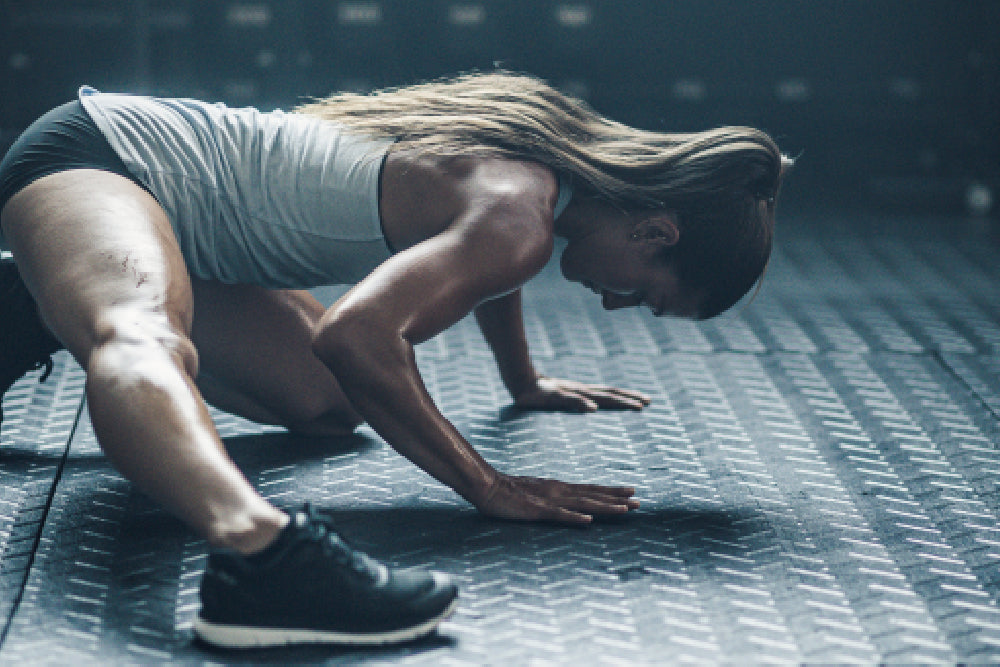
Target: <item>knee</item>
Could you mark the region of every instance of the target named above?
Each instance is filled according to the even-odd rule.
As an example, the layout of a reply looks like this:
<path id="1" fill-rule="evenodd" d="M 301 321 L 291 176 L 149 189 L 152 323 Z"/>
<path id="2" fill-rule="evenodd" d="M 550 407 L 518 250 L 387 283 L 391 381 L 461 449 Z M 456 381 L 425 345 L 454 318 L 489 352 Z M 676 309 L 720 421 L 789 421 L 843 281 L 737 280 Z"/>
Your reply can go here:
<path id="1" fill-rule="evenodd" d="M 284 416 L 284 426 L 291 432 L 299 435 L 310 436 L 337 436 L 348 435 L 364 422 L 363 418 L 349 405 L 342 405 L 336 402 L 316 400 L 302 402 L 288 410 Z"/>
<path id="2" fill-rule="evenodd" d="M 171 324 L 165 316 L 125 312 L 105 318 L 96 328 L 92 348 L 87 352 L 85 367 L 88 371 L 114 375 L 123 379 L 132 376 L 156 379 L 165 372 L 164 364 L 174 367 L 193 379 L 197 376 L 199 363 L 197 351 L 187 332 Z"/>

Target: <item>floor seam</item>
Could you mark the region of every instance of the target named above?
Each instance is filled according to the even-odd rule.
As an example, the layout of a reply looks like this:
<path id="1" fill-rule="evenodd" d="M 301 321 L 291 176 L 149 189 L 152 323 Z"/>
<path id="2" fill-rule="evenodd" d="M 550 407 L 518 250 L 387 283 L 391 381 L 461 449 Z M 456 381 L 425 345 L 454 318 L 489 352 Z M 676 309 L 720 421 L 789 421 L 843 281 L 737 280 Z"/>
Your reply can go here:
<path id="1" fill-rule="evenodd" d="M 18 591 L 11 605 L 10 612 L 0 633 L 0 651 L 2 651 L 24 596 L 25 589 L 33 567 L 49 513 L 58 487 L 65 469 L 74 437 L 79 427 L 86 401 L 81 399 L 75 415 L 73 424 L 66 439 L 66 445 L 48 492 L 42 515 L 39 521 L 39 528 L 35 535 L 30 553 Z"/>

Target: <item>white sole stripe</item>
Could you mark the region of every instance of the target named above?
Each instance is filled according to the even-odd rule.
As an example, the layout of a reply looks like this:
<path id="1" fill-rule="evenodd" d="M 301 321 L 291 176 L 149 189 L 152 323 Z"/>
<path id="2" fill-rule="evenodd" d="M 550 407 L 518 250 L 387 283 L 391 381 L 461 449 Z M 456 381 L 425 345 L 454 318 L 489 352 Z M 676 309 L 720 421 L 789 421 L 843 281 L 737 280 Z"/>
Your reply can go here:
<path id="1" fill-rule="evenodd" d="M 376 646 L 410 641 L 428 634 L 453 613 L 458 601 L 456 597 L 441 614 L 415 626 L 393 630 L 371 633 L 359 633 L 327 631 L 291 628 L 275 628 L 219 624 L 204 620 L 200 615 L 195 618 L 193 629 L 196 635 L 204 641 L 215 646 L 230 648 L 244 648 L 267 647 L 301 644 L 330 644 L 360 646 Z"/>

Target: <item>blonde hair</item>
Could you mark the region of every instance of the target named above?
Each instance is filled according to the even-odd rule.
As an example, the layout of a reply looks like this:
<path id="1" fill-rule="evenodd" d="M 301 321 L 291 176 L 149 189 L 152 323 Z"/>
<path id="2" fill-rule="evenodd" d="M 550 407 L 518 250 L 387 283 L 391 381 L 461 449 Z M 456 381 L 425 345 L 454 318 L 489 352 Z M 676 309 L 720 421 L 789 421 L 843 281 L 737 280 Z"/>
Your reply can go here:
<path id="1" fill-rule="evenodd" d="M 791 163 L 766 133 L 749 127 L 725 127 L 694 133 L 661 133 L 638 129 L 604 118 L 582 101 L 569 97 L 533 76 L 500 71 L 489 73 L 475 73 L 361 95 L 343 92 L 298 106 L 296 112 L 334 121 L 370 135 L 392 139 L 399 148 L 420 150 L 443 156 L 489 156 L 532 161 L 544 164 L 571 178 L 576 196 L 598 196 L 626 209 L 670 210 L 677 216 L 684 243 L 674 249 L 682 279 L 693 288 L 708 289 L 711 315 L 735 304 L 760 276 L 770 253 L 774 206 L 783 170 Z M 714 278 L 702 269 L 714 267 L 730 275 L 725 281 Z M 701 264 L 708 260 L 710 267 L 693 266 L 685 255 Z M 713 244 L 715 250 L 694 245 Z"/>

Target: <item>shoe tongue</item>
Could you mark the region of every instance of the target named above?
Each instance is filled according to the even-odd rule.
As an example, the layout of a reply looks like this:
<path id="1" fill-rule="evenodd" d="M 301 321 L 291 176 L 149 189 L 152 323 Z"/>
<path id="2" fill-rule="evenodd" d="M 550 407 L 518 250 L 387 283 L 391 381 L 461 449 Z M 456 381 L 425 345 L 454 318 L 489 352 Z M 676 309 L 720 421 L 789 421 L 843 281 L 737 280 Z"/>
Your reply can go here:
<path id="1" fill-rule="evenodd" d="M 360 573 L 364 572 L 379 586 L 386 584 L 390 577 L 388 568 L 365 554 L 354 550 L 340 538 L 328 520 L 324 521 L 322 516 L 309 505 L 293 513 L 290 521 L 270 545 L 262 551 L 246 558 L 248 562 L 258 566 L 265 565 L 279 556 L 286 546 L 294 542 L 302 529 L 314 530 L 309 526 L 314 526 L 321 531 L 320 539 L 324 540 L 332 547 L 340 551 L 349 558 L 352 567 Z"/>

